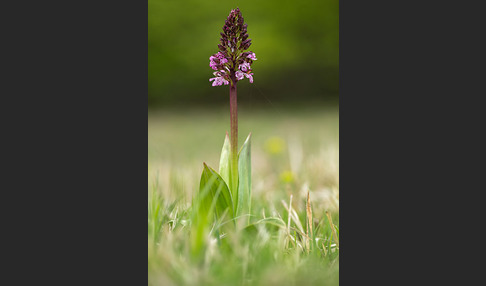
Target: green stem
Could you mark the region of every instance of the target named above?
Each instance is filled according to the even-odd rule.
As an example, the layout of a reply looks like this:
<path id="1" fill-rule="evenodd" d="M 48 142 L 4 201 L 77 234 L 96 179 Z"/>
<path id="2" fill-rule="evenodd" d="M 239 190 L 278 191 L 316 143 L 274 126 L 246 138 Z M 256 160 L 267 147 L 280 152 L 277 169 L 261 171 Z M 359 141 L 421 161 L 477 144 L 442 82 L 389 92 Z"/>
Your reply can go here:
<path id="1" fill-rule="evenodd" d="M 230 186 L 233 197 L 233 201 L 235 202 L 235 206 L 237 206 L 238 196 L 238 126 L 237 103 L 237 98 L 236 79 L 235 77 L 230 86 L 230 120 L 231 136 L 230 140 L 231 150 L 231 182 L 232 186 Z"/>

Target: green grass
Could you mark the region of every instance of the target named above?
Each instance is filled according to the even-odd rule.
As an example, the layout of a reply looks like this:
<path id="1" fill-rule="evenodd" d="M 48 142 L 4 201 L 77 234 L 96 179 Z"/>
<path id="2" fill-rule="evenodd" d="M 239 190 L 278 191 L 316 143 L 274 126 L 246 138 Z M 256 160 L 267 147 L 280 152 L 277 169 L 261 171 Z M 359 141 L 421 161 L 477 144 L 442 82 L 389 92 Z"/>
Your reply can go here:
<path id="1" fill-rule="evenodd" d="M 252 184 L 251 221 L 256 226 L 243 230 L 239 219 L 235 230 L 227 228 L 222 239 L 215 239 L 217 233 L 222 234 L 216 225 L 212 230 L 212 236 L 205 238 L 203 257 L 197 260 L 191 253 L 191 229 L 192 199 L 198 190 L 204 162 L 217 170 L 225 133 L 229 128 L 229 111 L 225 109 L 208 110 L 200 109 L 162 111 L 149 111 L 148 128 L 148 269 L 149 285 L 338 285 L 339 263 L 339 186 L 338 111 L 336 106 L 318 106 L 296 109 L 276 107 L 256 110 L 242 105 L 239 110 L 239 141 L 240 147 L 250 130 L 252 134 Z M 310 205 L 306 202 L 308 192 Z M 312 225 L 307 223 L 312 217 Z M 307 210 L 311 207 L 312 215 Z"/>

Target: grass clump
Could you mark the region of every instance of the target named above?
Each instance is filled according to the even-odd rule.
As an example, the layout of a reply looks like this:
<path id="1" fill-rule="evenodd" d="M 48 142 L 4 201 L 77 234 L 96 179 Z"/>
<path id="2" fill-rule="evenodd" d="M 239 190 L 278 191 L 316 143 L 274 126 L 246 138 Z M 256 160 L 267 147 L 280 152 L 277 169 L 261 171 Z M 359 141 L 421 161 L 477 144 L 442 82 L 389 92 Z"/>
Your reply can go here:
<path id="1" fill-rule="evenodd" d="M 193 199 L 197 197 L 202 168 L 200 162 L 214 157 L 212 165 L 217 166 L 218 150 L 213 147 L 218 144 L 218 136 L 203 135 L 204 141 L 195 148 L 182 142 L 198 140 L 198 128 L 192 122 L 201 122 L 213 126 L 211 133 L 219 134 L 225 129 L 226 113 L 221 111 L 181 113 L 153 112 L 149 115 L 148 266 L 149 285 L 339 285 L 339 217 L 338 132 L 337 109 L 329 107 L 323 110 L 277 112 L 256 112 L 241 115 L 247 118 L 245 127 L 252 125 L 252 191 L 250 215 L 230 219 L 223 213 L 205 227 L 200 247 L 200 255 L 194 255 L 191 238 L 194 232 L 195 220 L 200 219 L 197 215 L 197 204 L 193 204 Z M 276 151 L 268 146 L 278 141 L 281 148 Z"/>

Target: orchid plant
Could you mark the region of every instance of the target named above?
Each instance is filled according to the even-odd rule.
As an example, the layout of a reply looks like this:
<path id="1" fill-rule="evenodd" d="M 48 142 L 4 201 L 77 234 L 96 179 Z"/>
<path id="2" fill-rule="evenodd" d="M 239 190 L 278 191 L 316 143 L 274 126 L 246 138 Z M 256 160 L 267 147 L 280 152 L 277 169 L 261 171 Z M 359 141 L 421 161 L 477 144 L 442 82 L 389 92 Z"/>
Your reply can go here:
<path id="1" fill-rule="evenodd" d="M 237 103 L 237 82 L 246 78 L 253 84 L 253 74 L 251 66 L 256 59 L 255 53 L 247 51 L 251 44 L 251 39 L 248 39 L 247 28 L 239 8 L 231 11 L 225 22 L 218 47 L 219 51 L 210 57 L 209 65 L 214 71 L 214 77 L 209 79 L 213 86 L 229 85 L 230 107 L 230 129 L 231 138 L 226 134 L 220 159 L 219 173 L 204 163 L 204 168 L 201 176 L 200 187 L 198 195 L 198 209 L 195 215 L 195 227 L 200 229 L 205 225 L 210 224 L 216 220 L 229 219 L 235 224 L 236 219 L 246 216 L 246 222 L 248 226 L 251 203 L 251 132 L 238 152 L 238 126 Z M 196 228 L 195 233 L 202 234 Z"/>

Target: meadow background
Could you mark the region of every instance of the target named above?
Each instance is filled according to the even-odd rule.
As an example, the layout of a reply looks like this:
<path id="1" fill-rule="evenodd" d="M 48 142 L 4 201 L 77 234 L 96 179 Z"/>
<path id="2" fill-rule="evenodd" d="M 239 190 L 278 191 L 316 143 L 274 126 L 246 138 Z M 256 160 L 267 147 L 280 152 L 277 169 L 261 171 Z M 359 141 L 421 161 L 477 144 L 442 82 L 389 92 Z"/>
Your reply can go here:
<path id="1" fill-rule="evenodd" d="M 339 158 L 338 69 L 339 55 L 338 0 L 286 1 L 202 1 L 148 0 L 148 262 L 149 285 L 337 285 L 339 270 Z M 227 87 L 212 87 L 209 81 L 213 71 L 209 68 L 209 56 L 216 52 L 222 26 L 230 10 L 240 7 L 248 27 L 248 32 L 253 44 L 250 48 L 258 58 L 253 65 L 255 83 L 251 84 L 246 80 L 238 82 L 239 146 L 252 131 L 252 223 L 275 218 L 275 227 L 258 227 L 256 234 L 238 233 L 228 236 L 232 250 L 223 250 L 208 239 L 206 256 L 203 263 L 191 260 L 189 248 L 191 200 L 198 189 L 203 162 L 217 170 L 225 133 L 229 128 L 229 92 Z M 314 237 L 309 240 L 302 233 L 308 232 L 306 202 L 308 192 L 312 208 Z M 294 214 L 290 214 L 288 207 L 291 195 Z"/>

